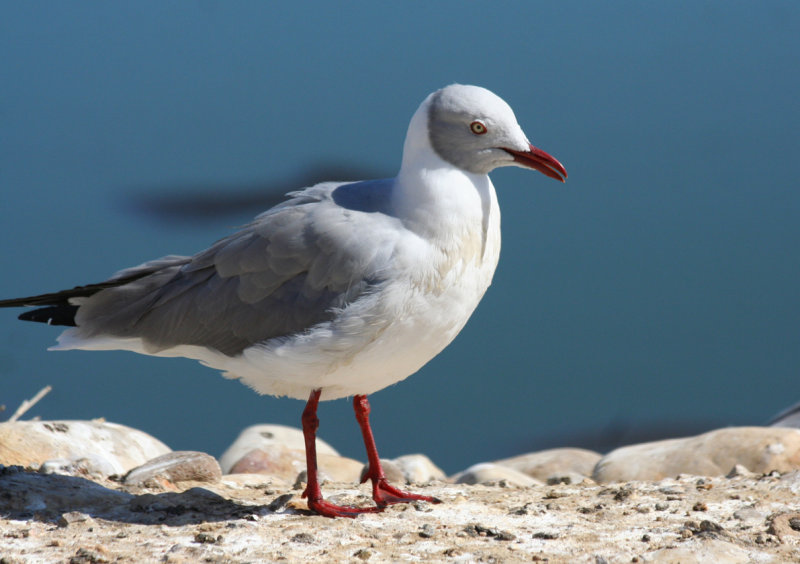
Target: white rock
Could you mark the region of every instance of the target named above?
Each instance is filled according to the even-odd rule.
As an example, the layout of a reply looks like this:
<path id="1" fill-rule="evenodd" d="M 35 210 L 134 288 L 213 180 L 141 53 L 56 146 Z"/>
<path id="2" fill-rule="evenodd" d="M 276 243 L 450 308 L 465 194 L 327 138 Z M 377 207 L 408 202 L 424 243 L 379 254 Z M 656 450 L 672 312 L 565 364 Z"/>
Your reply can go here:
<path id="1" fill-rule="evenodd" d="M 593 477 L 598 482 L 641 480 L 654 481 L 683 474 L 714 476 L 726 475 L 737 464 L 753 472 L 764 474 L 774 470 L 786 472 L 800 468 L 800 430 L 788 428 L 759 427 L 720 428 L 694 437 L 666 440 L 623 447 L 613 451 L 601 459 L 596 466 Z"/>
<path id="2" fill-rule="evenodd" d="M 223 474 L 230 473 L 231 469 L 246 455 L 252 451 L 259 449 L 267 452 L 276 444 L 290 449 L 304 451 L 305 445 L 302 430 L 288 426 L 269 424 L 262 424 L 248 427 L 242 431 L 238 437 L 224 453 L 219 460 Z M 325 442 L 318 438 L 316 444 L 318 454 L 338 456 L 338 452 Z"/>
<path id="3" fill-rule="evenodd" d="M 170 451 L 164 443 L 141 431 L 122 425 L 101 421 L 16 421 L 0 423 L 0 464 L 9 465 L 38 466 L 49 460 L 64 459 L 71 461 L 83 458 L 102 462 L 96 468 L 122 475 L 132 468 Z"/>
<path id="4" fill-rule="evenodd" d="M 446 480 L 446 474 L 439 468 L 426 456 L 422 454 L 412 454 L 398 457 L 394 459 L 381 459 L 381 465 L 388 481 L 394 483 L 419 484 L 424 484 L 434 480 Z M 365 464 L 362 469 L 360 474 L 362 481 L 369 468 L 369 464 Z"/>
<path id="5" fill-rule="evenodd" d="M 542 484 L 541 482 L 523 473 L 508 467 L 492 463 L 480 463 L 472 466 L 452 477 L 451 480 L 455 483 L 467 484 L 471 485 L 478 484 L 494 484 L 502 482 L 510 486 L 525 487 Z"/>
<path id="6" fill-rule="evenodd" d="M 553 477 L 567 476 L 578 474 L 587 477 L 591 476 L 595 465 L 603 456 L 591 450 L 576 448 L 557 448 L 525 454 L 496 461 L 496 464 L 506 466 L 543 481 Z"/>
<path id="7" fill-rule="evenodd" d="M 425 455 L 421 454 L 411 454 L 398 457 L 392 460 L 400 469 L 406 482 L 410 484 L 423 484 L 435 480 L 446 480 L 446 474 Z"/>
<path id="8" fill-rule="evenodd" d="M 81 476 L 106 477 L 111 475 L 117 473 L 114 465 L 104 457 L 97 455 L 89 455 L 89 456 L 70 459 L 65 458 L 48 460 L 41 464 L 38 471 L 43 474 L 57 474 L 77 476 Z"/>

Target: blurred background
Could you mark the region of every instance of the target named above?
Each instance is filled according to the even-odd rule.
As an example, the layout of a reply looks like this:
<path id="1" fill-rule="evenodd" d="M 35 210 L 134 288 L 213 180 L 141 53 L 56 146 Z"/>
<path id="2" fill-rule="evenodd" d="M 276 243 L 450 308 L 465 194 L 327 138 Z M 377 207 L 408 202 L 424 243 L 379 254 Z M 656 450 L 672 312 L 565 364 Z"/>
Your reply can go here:
<path id="1" fill-rule="evenodd" d="M 570 172 L 566 185 L 515 168 L 493 173 L 503 214 L 503 251 L 494 283 L 465 330 L 447 350 L 410 379 L 371 396 L 374 429 L 382 457 L 423 452 L 450 473 L 477 462 L 555 446 L 585 446 L 603 451 L 629 442 L 694 433 L 720 426 L 760 424 L 800 397 L 800 102 L 800 4 L 793 2 L 395 2 L 293 2 L 141 1 L 133 3 L 0 1 L 0 297 L 11 298 L 101 281 L 115 271 L 166 254 L 192 254 L 231 232 L 290 191 L 316 181 L 391 176 L 398 170 L 407 122 L 427 93 L 455 81 L 486 86 L 507 100 L 534 144 L 556 156 Z M 302 401 L 261 397 L 191 360 L 144 357 L 126 352 L 45 352 L 60 330 L 15 320 L 18 311 L 0 309 L 0 420 L 48 383 L 54 390 L 25 415 L 77 420 L 100 417 L 147 431 L 174 448 L 220 454 L 244 426 L 265 422 L 299 426 Z M 320 436 L 349 457 L 365 458 L 349 401 L 322 404 Z"/>

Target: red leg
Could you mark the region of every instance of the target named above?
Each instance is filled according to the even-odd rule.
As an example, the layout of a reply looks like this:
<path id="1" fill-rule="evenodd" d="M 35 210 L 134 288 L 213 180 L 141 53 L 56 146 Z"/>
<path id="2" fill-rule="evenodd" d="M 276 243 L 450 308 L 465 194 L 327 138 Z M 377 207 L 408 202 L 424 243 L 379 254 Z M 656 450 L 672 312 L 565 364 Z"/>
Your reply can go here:
<path id="1" fill-rule="evenodd" d="M 440 503 L 441 501 L 434 497 L 426 496 L 405 492 L 391 485 L 387 481 L 381 465 L 376 446 L 369 422 L 370 406 L 366 395 L 355 395 L 353 403 L 356 418 L 361 429 L 367 453 L 369 469 L 363 478 L 362 483 L 369 479 L 373 482 L 373 497 L 378 507 L 382 508 L 389 504 L 417 501 L 425 501 L 433 503 Z"/>
<path id="2" fill-rule="evenodd" d="M 308 508 L 318 514 L 329 517 L 348 517 L 353 518 L 362 513 L 382 511 L 382 507 L 353 507 L 339 506 L 328 502 L 323 499 L 318 479 L 318 474 L 316 452 L 316 432 L 319 426 L 319 420 L 316 414 L 321 390 L 317 389 L 311 392 L 309 399 L 302 415 L 302 423 L 305 445 L 307 464 L 307 486 L 301 497 L 308 498 Z"/>

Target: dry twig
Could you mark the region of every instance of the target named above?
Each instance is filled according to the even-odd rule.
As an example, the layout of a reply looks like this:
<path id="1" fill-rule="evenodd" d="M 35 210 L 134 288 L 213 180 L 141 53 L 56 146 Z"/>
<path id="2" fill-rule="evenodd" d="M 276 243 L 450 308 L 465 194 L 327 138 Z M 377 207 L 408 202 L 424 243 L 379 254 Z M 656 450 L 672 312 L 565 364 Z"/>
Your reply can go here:
<path id="1" fill-rule="evenodd" d="M 12 422 L 17 421 L 20 417 L 32 407 L 48 393 L 52 390 L 52 386 L 48 385 L 43 388 L 34 396 L 28 400 L 24 400 L 14 413 L 7 421 Z"/>

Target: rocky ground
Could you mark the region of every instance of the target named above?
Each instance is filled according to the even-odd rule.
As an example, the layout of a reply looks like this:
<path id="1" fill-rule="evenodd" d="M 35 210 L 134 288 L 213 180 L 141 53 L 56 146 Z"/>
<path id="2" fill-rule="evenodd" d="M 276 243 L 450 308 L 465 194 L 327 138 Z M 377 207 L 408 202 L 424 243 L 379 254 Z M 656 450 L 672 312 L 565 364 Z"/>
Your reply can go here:
<path id="1" fill-rule="evenodd" d="M 442 500 L 441 504 L 420 503 L 391 506 L 381 513 L 359 515 L 356 519 L 330 519 L 311 514 L 300 495 L 304 486 L 302 432 L 273 424 L 246 428 L 219 461 L 203 452 L 172 451 L 156 439 L 137 430 L 100 421 L 20 421 L 0 423 L 0 564 L 39 562 L 95 563 L 100 562 L 402 562 L 620 562 L 699 563 L 800 562 L 800 429 L 748 427 L 720 429 L 696 436 L 623 447 L 604 455 L 580 449 L 553 449 L 475 465 L 449 478 L 424 455 L 405 456 L 383 463 L 390 481 Z M 318 441 L 324 495 L 337 504 L 371 505 L 369 485 L 356 486 L 364 465 L 338 455 L 331 446 Z"/>
<path id="2" fill-rule="evenodd" d="M 258 475 L 228 475 L 215 484 L 182 482 L 164 487 L 133 487 L 111 480 L 47 474 L 7 466 L 0 477 L 0 563 L 23 562 L 309 562 L 409 561 L 464 562 L 717 562 L 800 562 L 800 472 L 709 478 L 685 476 L 652 482 L 632 482 L 602 485 L 591 482 L 513 487 L 503 482 L 487 485 L 433 483 L 413 489 L 442 499 L 443 504 L 394 505 L 381 514 L 364 514 L 355 519 L 330 519 L 309 514 L 296 489 Z M 326 483 L 323 490 L 338 503 L 369 504 L 368 488 L 345 483 Z"/>

